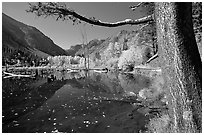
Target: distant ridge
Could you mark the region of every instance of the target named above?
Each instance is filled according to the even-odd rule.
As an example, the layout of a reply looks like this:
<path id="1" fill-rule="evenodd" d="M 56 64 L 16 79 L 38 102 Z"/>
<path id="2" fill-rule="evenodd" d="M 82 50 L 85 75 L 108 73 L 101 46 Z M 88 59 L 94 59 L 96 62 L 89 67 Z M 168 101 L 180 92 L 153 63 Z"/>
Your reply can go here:
<path id="1" fill-rule="evenodd" d="M 10 52 L 17 50 L 22 50 L 20 51 L 28 52 L 32 54 L 36 55 L 40 57 L 54 56 L 63 55 L 67 55 L 66 51 L 60 47 L 55 44 L 54 43 L 50 38 L 44 35 L 44 34 L 34 27 L 27 25 L 14 19 L 3 13 L 2 14 L 2 45 L 3 53 L 8 54 L 6 50 L 10 50 Z"/>

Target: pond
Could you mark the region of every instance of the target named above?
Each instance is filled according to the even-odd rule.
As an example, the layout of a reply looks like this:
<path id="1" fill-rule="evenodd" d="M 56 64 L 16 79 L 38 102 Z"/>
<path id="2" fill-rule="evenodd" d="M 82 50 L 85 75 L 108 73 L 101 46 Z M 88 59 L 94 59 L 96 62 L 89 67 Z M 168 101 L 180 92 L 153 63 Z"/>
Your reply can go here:
<path id="1" fill-rule="evenodd" d="M 149 77 L 137 74 L 124 74 L 107 72 L 109 73 L 96 73 L 92 71 L 86 72 L 70 73 L 66 72 L 54 71 L 48 74 L 40 72 L 36 78 L 12 78 L 2 79 L 2 127 L 3 133 L 50 133 L 55 132 L 70 133 L 74 132 L 81 133 L 123 133 L 146 132 L 149 120 L 159 113 L 158 108 L 160 111 L 166 107 L 165 103 L 157 98 L 153 95 L 154 99 L 142 96 L 141 91 L 151 86 L 153 80 Z M 54 77 L 51 81 L 48 77 L 51 73 Z M 157 107 L 152 107 L 156 105 Z"/>

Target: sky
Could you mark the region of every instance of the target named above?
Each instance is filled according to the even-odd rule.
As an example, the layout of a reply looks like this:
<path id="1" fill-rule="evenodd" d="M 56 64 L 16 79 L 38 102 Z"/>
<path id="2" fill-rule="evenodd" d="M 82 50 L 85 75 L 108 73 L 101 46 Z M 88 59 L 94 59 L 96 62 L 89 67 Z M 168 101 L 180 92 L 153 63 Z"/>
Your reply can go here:
<path id="1" fill-rule="evenodd" d="M 69 49 L 71 46 L 82 43 L 82 38 L 81 31 L 86 31 L 87 38 L 88 42 L 94 39 L 104 39 L 110 36 L 116 35 L 122 30 L 135 30 L 137 26 L 123 26 L 115 28 L 110 28 L 99 26 L 92 26 L 88 24 L 82 25 L 84 24 L 74 25 L 73 26 L 72 21 L 62 21 L 60 20 L 56 21 L 56 19 L 52 17 L 45 18 L 41 17 L 37 17 L 34 13 L 27 13 L 25 10 L 29 8 L 28 3 L 26 2 L 2 2 L 2 12 L 16 20 L 28 25 L 36 27 L 38 29 L 47 36 L 53 40 L 53 42 L 64 49 Z M 145 16 L 145 13 L 140 9 L 133 11 L 129 9 L 129 5 L 134 5 L 137 3 L 123 2 L 66 2 L 67 7 L 71 7 L 76 12 L 82 15 L 89 17 L 94 17 L 102 21 L 109 22 L 114 22 L 123 20 L 128 19 L 136 19 Z"/>

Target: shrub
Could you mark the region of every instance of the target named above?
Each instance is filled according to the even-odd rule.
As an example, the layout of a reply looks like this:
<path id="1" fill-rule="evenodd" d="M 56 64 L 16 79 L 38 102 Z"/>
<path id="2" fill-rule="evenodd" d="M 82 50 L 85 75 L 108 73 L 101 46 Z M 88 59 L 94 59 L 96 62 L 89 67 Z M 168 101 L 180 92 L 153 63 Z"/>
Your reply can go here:
<path id="1" fill-rule="evenodd" d="M 143 59 L 142 55 L 142 51 L 140 47 L 138 46 L 136 47 L 131 47 L 129 50 L 123 51 L 121 57 L 119 58 L 118 67 L 119 69 L 126 70 L 129 68 L 131 68 L 135 66 L 137 64 L 141 64 Z"/>

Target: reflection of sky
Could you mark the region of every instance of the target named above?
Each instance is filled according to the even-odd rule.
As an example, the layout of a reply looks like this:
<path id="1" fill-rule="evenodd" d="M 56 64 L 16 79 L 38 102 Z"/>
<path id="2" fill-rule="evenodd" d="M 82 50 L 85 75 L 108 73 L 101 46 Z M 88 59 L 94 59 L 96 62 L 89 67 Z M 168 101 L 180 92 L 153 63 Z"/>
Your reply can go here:
<path id="1" fill-rule="evenodd" d="M 29 14 L 24 11 L 28 8 L 28 4 L 24 2 L 3 2 L 2 7 L 2 11 L 9 16 L 19 21 L 24 23 L 35 27 L 41 31 L 47 36 L 51 38 L 55 43 L 65 49 L 68 49 L 71 45 L 75 45 L 77 44 L 82 43 L 82 37 L 79 29 L 83 30 L 83 25 L 72 25 L 71 21 L 55 21 L 55 19 L 51 17 L 46 19 L 37 17 L 33 14 L 29 13 Z M 79 13 L 86 16 L 91 17 L 95 17 L 103 21 L 107 21 L 112 22 L 119 21 L 130 18 L 133 19 L 144 16 L 145 12 L 139 9 L 133 12 L 127 7 L 136 3 L 125 2 L 121 2 L 113 3 L 110 2 L 106 3 L 101 3 L 97 2 L 93 3 L 88 2 L 86 3 L 76 2 L 78 3 L 66 3 L 72 8 Z M 88 41 L 92 40 L 96 38 L 100 39 L 104 39 L 112 35 L 116 35 L 121 30 L 132 30 L 136 28 L 135 26 L 124 26 L 116 28 L 107 28 L 103 27 L 86 25 L 85 27 Z"/>

